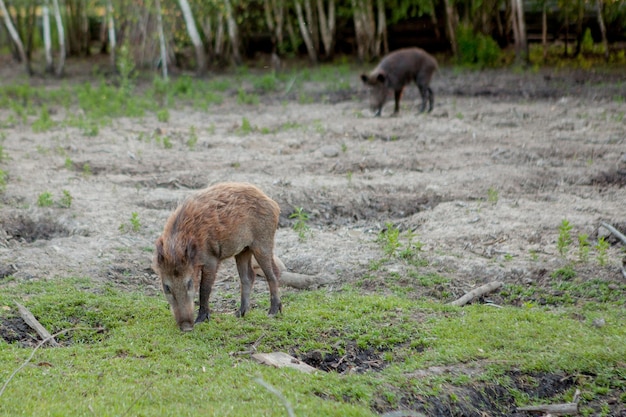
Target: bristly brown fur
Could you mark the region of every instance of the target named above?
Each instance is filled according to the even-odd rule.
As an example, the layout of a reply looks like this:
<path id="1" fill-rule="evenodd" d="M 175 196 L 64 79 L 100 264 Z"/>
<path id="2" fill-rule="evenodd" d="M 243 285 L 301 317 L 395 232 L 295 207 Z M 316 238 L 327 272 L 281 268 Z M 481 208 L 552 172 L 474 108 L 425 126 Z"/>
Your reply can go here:
<path id="1" fill-rule="evenodd" d="M 250 256 L 254 255 L 265 273 L 265 269 L 269 269 L 269 283 L 272 302 L 271 315 L 281 310 L 277 289 L 278 268 L 274 265 L 273 256 L 274 237 L 278 222 L 280 210 L 279 205 L 253 185 L 244 183 L 221 183 L 195 193 L 183 201 L 172 214 L 166 223 L 163 233 L 157 240 L 154 267 L 161 277 L 162 281 L 167 282 L 186 279 L 191 276 L 198 281 L 196 270 L 202 271 L 202 276 L 196 286 L 200 286 L 200 314 L 205 314 L 208 320 L 208 294 L 212 285 L 219 262 L 224 259 L 235 256 L 242 281 L 242 307 L 239 314 L 243 315 L 249 307 L 249 283 L 255 279 L 251 274 Z M 184 288 L 184 286 L 168 285 L 168 288 Z M 182 295 L 174 294 L 174 298 L 182 298 Z"/>

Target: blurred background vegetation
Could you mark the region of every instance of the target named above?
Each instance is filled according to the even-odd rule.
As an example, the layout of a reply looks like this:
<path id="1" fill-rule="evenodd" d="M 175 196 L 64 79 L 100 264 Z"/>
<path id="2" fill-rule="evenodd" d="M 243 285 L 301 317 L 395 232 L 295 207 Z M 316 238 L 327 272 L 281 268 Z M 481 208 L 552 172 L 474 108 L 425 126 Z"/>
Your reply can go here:
<path id="1" fill-rule="evenodd" d="M 167 79 L 168 73 L 192 70 L 201 75 L 209 71 L 244 65 L 280 68 L 292 60 L 305 60 L 314 64 L 342 57 L 359 62 L 374 62 L 389 51 L 402 47 L 419 46 L 453 63 L 484 68 L 511 64 L 542 65 L 568 61 L 588 67 L 596 63 L 624 64 L 626 45 L 626 0 L 239 0 L 0 0 L 0 55 L 21 63 L 28 74 L 46 72 L 63 76 L 66 58 L 79 57 L 103 61 L 113 71 L 122 73 L 130 68 L 155 69 Z"/>

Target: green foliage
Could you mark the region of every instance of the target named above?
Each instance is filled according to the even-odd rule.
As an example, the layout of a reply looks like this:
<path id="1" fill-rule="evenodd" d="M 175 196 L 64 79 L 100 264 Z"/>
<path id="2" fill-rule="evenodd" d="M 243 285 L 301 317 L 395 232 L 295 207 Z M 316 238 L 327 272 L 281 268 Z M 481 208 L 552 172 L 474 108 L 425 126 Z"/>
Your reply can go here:
<path id="1" fill-rule="evenodd" d="M 32 126 L 33 132 L 44 132 L 50 130 L 55 125 L 54 121 L 50 117 L 49 112 L 45 104 L 41 109 L 39 118 L 33 122 Z"/>
<path id="2" fill-rule="evenodd" d="M 170 116 L 169 112 L 167 108 L 164 108 L 157 111 L 156 115 L 159 122 L 168 122 L 170 118 Z"/>
<path id="3" fill-rule="evenodd" d="M 551 277 L 554 278 L 559 278 L 565 280 L 570 280 L 576 277 L 576 272 L 572 266 L 571 265 L 567 265 L 563 267 L 556 270 L 551 273 Z"/>
<path id="4" fill-rule="evenodd" d="M 462 65 L 471 66 L 476 66 L 480 68 L 497 66 L 500 62 L 502 56 L 502 52 L 496 42 L 489 36 L 479 33 L 475 33 L 470 26 L 460 25 L 457 32 L 458 54 L 458 63 Z"/>
<path id="5" fill-rule="evenodd" d="M 588 53 L 593 52 L 594 44 L 593 37 L 592 37 L 590 28 L 586 28 L 581 43 L 581 51 L 584 53 Z"/>
<path id="6" fill-rule="evenodd" d="M 267 73 L 260 77 L 256 77 L 253 81 L 254 88 L 259 91 L 267 93 L 268 92 L 272 92 L 278 90 L 278 80 L 274 72 L 270 72 L 272 73 Z"/>
<path id="7" fill-rule="evenodd" d="M 488 202 L 495 204 L 498 202 L 499 196 L 498 192 L 495 188 L 491 188 L 491 187 L 487 190 L 488 198 Z"/>
<path id="8" fill-rule="evenodd" d="M 7 185 L 7 181 L 8 175 L 6 171 L 1 169 L 0 170 L 0 193 L 3 193 L 5 190 Z"/>
<path id="9" fill-rule="evenodd" d="M 594 246 L 597 252 L 597 261 L 599 265 L 604 266 L 607 264 L 608 260 L 607 252 L 610 245 L 608 241 L 603 237 L 600 237 L 597 242 L 598 243 Z"/>
<path id="10" fill-rule="evenodd" d="M 190 129 L 189 133 L 189 137 L 186 142 L 186 145 L 190 148 L 188 149 L 193 150 L 197 144 L 198 140 L 198 137 L 197 132 L 195 126 L 191 126 Z"/>
<path id="11" fill-rule="evenodd" d="M 39 195 L 37 201 L 37 205 L 40 207 L 50 207 L 54 204 L 51 192 L 47 191 L 45 191 Z"/>
<path id="12" fill-rule="evenodd" d="M 140 231 L 141 229 L 141 222 L 139 218 L 139 216 L 137 212 L 132 212 L 129 221 L 129 223 L 124 223 L 120 224 L 119 229 L 119 231 L 123 233 L 132 232 L 136 233 Z"/>
<path id="13" fill-rule="evenodd" d="M 589 258 L 590 246 L 589 238 L 587 234 L 579 234 L 578 237 L 578 258 L 579 262 L 583 263 L 587 262 Z"/>
<path id="14" fill-rule="evenodd" d="M 400 241 L 400 230 L 391 223 L 387 222 L 384 229 L 379 233 L 376 241 L 381 244 L 384 252 L 386 256 L 390 258 L 395 257 L 398 250 L 402 245 Z"/>
<path id="15" fill-rule="evenodd" d="M 256 105 L 259 104 L 259 98 L 257 95 L 253 94 L 248 94 L 243 88 L 239 88 L 237 94 L 237 103 L 240 104 Z"/>
<path id="16" fill-rule="evenodd" d="M 297 232 L 300 240 L 304 240 L 310 232 L 310 228 L 307 223 L 310 218 L 309 214 L 301 207 L 296 207 L 293 212 L 289 217 L 290 219 L 294 219 L 293 230 Z"/>
<path id="17" fill-rule="evenodd" d="M 561 256 L 564 257 L 566 256 L 570 246 L 572 242 L 572 238 L 570 233 L 572 229 L 571 225 L 567 219 L 563 219 L 559 227 L 559 235 L 557 239 L 557 248 Z"/>
<path id="18" fill-rule="evenodd" d="M 250 133 L 254 131 L 254 128 L 251 123 L 247 117 L 242 117 L 242 120 L 240 128 L 238 129 L 239 133 L 245 135 Z"/>
<path id="19" fill-rule="evenodd" d="M 63 194 L 59 202 L 59 206 L 66 208 L 70 208 L 71 204 L 72 204 L 73 198 L 71 195 L 69 191 L 64 189 L 63 191 L 62 189 L 62 194 Z"/>

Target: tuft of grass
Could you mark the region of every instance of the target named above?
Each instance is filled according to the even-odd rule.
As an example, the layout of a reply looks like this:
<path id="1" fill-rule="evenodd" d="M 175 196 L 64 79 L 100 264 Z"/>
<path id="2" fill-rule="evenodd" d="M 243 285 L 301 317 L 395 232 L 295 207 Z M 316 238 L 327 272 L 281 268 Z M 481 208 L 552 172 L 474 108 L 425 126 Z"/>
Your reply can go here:
<path id="1" fill-rule="evenodd" d="M 62 192 L 62 196 L 59 202 L 59 206 L 66 208 L 70 208 L 73 200 L 72 196 L 68 190 L 63 189 Z"/>
<path id="2" fill-rule="evenodd" d="M 559 233 L 557 240 L 557 248 L 559 253 L 562 257 L 566 256 L 570 246 L 572 243 L 572 238 L 570 233 L 572 229 L 572 226 L 567 219 L 563 219 L 558 229 Z"/>
<path id="3" fill-rule="evenodd" d="M 52 192 L 46 191 L 41 193 L 38 197 L 37 201 L 37 205 L 40 207 L 51 207 L 54 203 L 52 196 Z"/>
<path id="4" fill-rule="evenodd" d="M 239 133 L 245 135 L 249 134 L 254 131 L 254 128 L 251 123 L 247 117 L 242 117 L 242 120 L 240 128 L 238 129 Z"/>
<path id="5" fill-rule="evenodd" d="M 259 97 L 255 94 L 250 94 L 246 92 L 243 88 L 239 88 L 237 94 L 237 104 L 258 105 L 259 103 Z"/>
<path id="6" fill-rule="evenodd" d="M 198 137 L 197 132 L 195 126 L 191 126 L 189 130 L 189 137 L 186 142 L 186 144 L 190 150 L 194 150 L 196 146 L 198 141 Z"/>
<path id="7" fill-rule="evenodd" d="M 6 188 L 7 184 L 7 180 L 8 176 L 7 172 L 4 170 L 0 169 L 0 193 L 4 192 Z"/>
<path id="8" fill-rule="evenodd" d="M 588 234 L 578 234 L 578 261 L 581 263 L 587 263 L 589 259 L 590 246 L 589 238 Z"/>
<path id="9" fill-rule="evenodd" d="M 495 205 L 498 201 L 499 197 L 499 193 L 498 192 L 495 188 L 490 187 L 487 191 L 488 199 L 486 200 L 490 203 Z"/>
<path id="10" fill-rule="evenodd" d="M 600 266 L 605 266 L 608 261 L 607 251 L 610 246 L 609 242 L 603 237 L 600 237 L 597 242 L 595 246 L 597 254 L 597 261 Z"/>
<path id="11" fill-rule="evenodd" d="M 307 236 L 310 232 L 310 228 L 307 223 L 310 217 L 308 213 L 304 211 L 303 207 L 296 207 L 293 212 L 289 217 L 290 219 L 294 219 L 293 230 L 297 232 L 300 240 L 305 240 Z"/>
<path id="12" fill-rule="evenodd" d="M 128 223 L 124 223 L 120 224 L 119 228 L 118 228 L 120 232 L 125 233 L 129 232 L 138 233 L 141 229 L 141 222 L 139 218 L 139 214 L 136 212 L 132 212 Z"/>

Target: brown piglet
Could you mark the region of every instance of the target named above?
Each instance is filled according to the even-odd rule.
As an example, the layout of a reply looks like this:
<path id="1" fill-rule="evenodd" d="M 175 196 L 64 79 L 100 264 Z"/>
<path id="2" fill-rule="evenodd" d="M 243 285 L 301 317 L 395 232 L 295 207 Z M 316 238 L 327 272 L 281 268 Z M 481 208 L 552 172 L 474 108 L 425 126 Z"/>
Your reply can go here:
<path id="1" fill-rule="evenodd" d="M 270 304 L 269 315 L 275 315 L 282 310 L 278 287 L 280 272 L 274 261 L 273 253 L 275 232 L 278 225 L 280 209 L 277 203 L 252 184 L 230 182 L 215 185 L 195 193 L 184 200 L 170 216 L 165 225 L 163 233 L 156 241 L 156 250 L 152 267 L 160 277 L 163 291 L 168 301 L 177 324 L 182 331 L 191 331 L 196 323 L 209 320 L 210 315 L 208 302 L 220 262 L 234 255 L 241 283 L 241 304 L 237 316 L 244 316 L 250 308 L 250 297 L 255 277 L 252 265 L 252 255 L 256 259 L 266 278 L 270 292 Z M 199 291 L 199 311 L 194 323 L 194 297 Z"/>
<path id="2" fill-rule="evenodd" d="M 393 116 L 399 114 L 399 105 L 404 87 L 411 82 L 415 82 L 420 92 L 422 100 L 419 112 L 424 112 L 428 101 L 428 112 L 432 111 L 434 103 L 434 96 L 430 84 L 433 75 L 438 67 L 436 59 L 425 51 L 419 48 L 406 48 L 394 51 L 385 56 L 374 70 L 369 74 L 361 74 L 361 81 L 370 88 L 370 106 L 376 117 L 380 116 L 384 105 L 390 92 L 394 91 L 395 105 Z"/>

